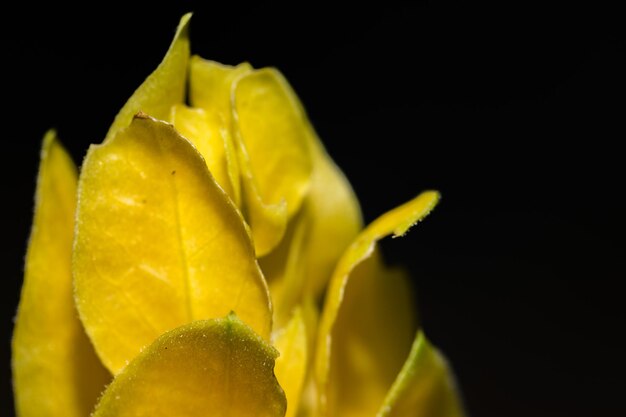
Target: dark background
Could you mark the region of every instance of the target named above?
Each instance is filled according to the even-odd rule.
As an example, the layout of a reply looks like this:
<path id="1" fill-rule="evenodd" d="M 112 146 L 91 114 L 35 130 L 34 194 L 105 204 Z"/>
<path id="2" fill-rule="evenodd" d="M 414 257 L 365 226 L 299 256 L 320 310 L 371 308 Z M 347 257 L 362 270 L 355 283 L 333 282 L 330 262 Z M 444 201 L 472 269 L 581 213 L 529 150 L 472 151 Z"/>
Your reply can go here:
<path id="1" fill-rule="evenodd" d="M 385 242 L 383 249 L 392 263 L 408 265 L 415 278 L 422 320 L 428 335 L 448 356 L 455 370 L 471 416 L 557 416 L 626 415 L 624 396 L 624 309 L 622 283 L 626 277 L 624 170 L 624 110 L 626 60 L 622 27 L 610 23 L 592 24 L 584 12 L 573 17 L 560 11 L 441 6 L 440 2 L 348 11 L 238 5 L 230 9 L 192 6 L 101 9 L 89 5 L 73 10 L 81 15 L 74 19 L 64 10 L 6 10 L 2 15 L 2 101 L 7 110 L 2 125 L 3 259 L 0 353 L 0 414 L 11 415 L 10 334 L 21 282 L 22 264 L 32 213 L 32 202 L 40 142 L 45 130 L 53 126 L 79 163 L 89 143 L 100 142 L 118 109 L 162 58 L 181 14 L 194 9 L 191 32 L 193 52 L 231 65 L 247 59 L 256 67 L 272 65 L 283 71 L 301 97 L 325 145 L 348 176 L 360 198 L 367 221 L 429 187 L 441 190 L 444 199 L 434 213 L 404 238 Z"/>

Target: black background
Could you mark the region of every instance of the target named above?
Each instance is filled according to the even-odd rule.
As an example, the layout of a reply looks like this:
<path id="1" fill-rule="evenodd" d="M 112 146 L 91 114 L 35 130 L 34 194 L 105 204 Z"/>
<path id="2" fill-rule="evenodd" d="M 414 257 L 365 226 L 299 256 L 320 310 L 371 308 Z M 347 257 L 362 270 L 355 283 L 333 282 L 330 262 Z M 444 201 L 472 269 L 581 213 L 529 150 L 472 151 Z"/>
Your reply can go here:
<path id="1" fill-rule="evenodd" d="M 573 17 L 560 11 L 528 10 L 441 6 L 440 1 L 428 4 L 345 11 L 307 7 L 245 6 L 218 9 L 215 5 L 100 9 L 92 5 L 75 9 L 76 19 L 64 10 L 8 10 L 3 13 L 2 98 L 5 110 L 2 126 L 3 262 L 0 357 L 0 414 L 11 415 L 10 334 L 21 282 L 22 264 L 32 213 L 32 199 L 41 137 L 47 128 L 54 127 L 79 164 L 89 143 L 100 142 L 118 109 L 162 58 L 181 14 L 194 9 L 191 32 L 193 52 L 231 65 L 247 59 L 256 67 L 271 65 L 281 69 L 297 91 L 327 148 L 352 182 L 359 197 L 367 221 L 429 187 L 442 191 L 443 199 L 436 211 L 405 238 L 387 241 L 383 247 L 390 262 L 408 265 L 415 279 L 422 321 L 430 339 L 446 353 L 455 369 L 471 416 L 558 416 L 625 415 L 624 386 L 624 308 L 621 284 L 626 276 L 624 154 L 617 146 L 624 141 L 624 109 L 626 60 L 621 27 L 610 23 L 592 24 L 584 13 Z"/>

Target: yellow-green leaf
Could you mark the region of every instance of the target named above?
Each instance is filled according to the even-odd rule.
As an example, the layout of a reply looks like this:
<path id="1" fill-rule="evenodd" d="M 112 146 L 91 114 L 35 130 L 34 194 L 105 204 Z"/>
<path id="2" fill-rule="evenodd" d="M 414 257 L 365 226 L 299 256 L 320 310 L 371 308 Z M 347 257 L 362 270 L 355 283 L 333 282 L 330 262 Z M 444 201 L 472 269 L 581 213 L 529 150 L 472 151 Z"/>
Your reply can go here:
<path id="1" fill-rule="evenodd" d="M 271 252 L 280 242 L 285 232 L 288 220 L 299 210 L 310 186 L 312 167 L 311 149 L 309 144 L 312 130 L 296 97 L 287 82 L 276 69 L 267 68 L 245 74 L 237 79 L 233 85 L 232 96 L 233 128 L 239 152 L 239 158 L 244 196 L 244 211 L 251 226 L 257 252 L 257 256 L 261 257 Z"/>
<path id="2" fill-rule="evenodd" d="M 351 416 L 374 415 L 379 408 L 409 353 L 412 339 L 416 330 L 415 310 L 412 301 L 412 292 L 406 276 L 403 271 L 384 268 L 378 257 L 374 256 L 364 261 L 353 270 L 347 283 L 341 305 L 331 335 L 330 378 L 325 392 L 328 400 L 328 415 Z"/>
<path id="3" fill-rule="evenodd" d="M 309 188 L 312 169 L 311 151 L 309 147 L 309 137 L 311 130 L 305 115 L 287 82 L 276 69 L 266 68 L 248 73 L 239 78 L 235 84 L 233 94 L 233 114 L 235 125 L 235 135 L 243 149 L 262 201 L 270 205 L 276 205 L 285 200 L 287 207 L 287 214 L 289 218 L 298 211 Z"/>
<path id="4" fill-rule="evenodd" d="M 262 200 L 257 188 L 254 183 L 254 179 L 249 169 L 249 163 L 243 159 L 239 159 L 242 176 L 242 199 L 245 203 L 243 208 L 246 219 L 250 226 L 255 248 L 256 256 L 261 257 L 266 255 L 276 248 L 282 239 L 286 231 L 288 221 L 286 200 L 274 205 L 267 204 Z"/>
<path id="5" fill-rule="evenodd" d="M 224 127 L 218 114 L 214 112 L 207 112 L 201 108 L 193 108 L 180 104 L 173 107 L 171 120 L 178 132 L 193 143 L 204 158 L 211 173 L 217 182 L 235 202 L 235 186 L 229 173 L 228 142 L 232 142 L 229 131 Z"/>
<path id="6" fill-rule="evenodd" d="M 319 319 L 319 312 L 317 304 L 310 296 L 304 298 L 301 304 L 302 315 L 307 333 L 307 350 L 309 358 L 309 365 L 305 379 L 301 397 L 299 403 L 298 417 L 311 417 L 318 416 L 318 397 L 316 384 L 314 374 L 311 370 L 311 366 L 313 363 Z"/>
<path id="7" fill-rule="evenodd" d="M 26 257 L 24 281 L 15 326 L 12 344 L 12 362 L 16 412 L 19 417 L 83 417 L 89 414 L 110 375 L 100 363 L 81 325 L 74 307 L 71 270 L 71 257 L 76 199 L 76 169 L 71 159 L 58 141 L 54 132 L 49 131 L 44 138 L 37 184 L 34 219 Z"/>
<path id="8" fill-rule="evenodd" d="M 274 302 L 275 324 L 282 326 L 295 308 L 306 296 L 317 300 L 321 298 L 337 261 L 362 228 L 362 220 L 359 204 L 348 181 L 323 148 L 318 138 L 314 137 L 311 144 L 314 167 L 311 179 L 311 187 L 304 201 L 301 212 L 293 219 L 281 243 L 273 252 L 261 259 L 260 263 L 269 283 Z"/>
<path id="9" fill-rule="evenodd" d="M 465 416 L 453 376 L 445 359 L 437 349 L 430 344 L 421 330 L 417 335 L 408 358 L 387 396 L 377 416 L 382 417 L 460 417 Z"/>
<path id="10" fill-rule="evenodd" d="M 138 88 L 128 100 L 117 115 L 106 136 L 107 141 L 114 137 L 119 130 L 129 126 L 135 114 L 141 111 L 161 120 L 167 120 L 170 115 L 170 110 L 172 106 L 183 102 L 184 100 L 190 49 L 188 29 L 191 12 L 182 17 L 173 40 L 163 60 L 157 68 Z"/>
<path id="11" fill-rule="evenodd" d="M 315 368 L 316 379 L 319 392 L 320 409 L 322 416 L 372 414 L 377 411 L 385 396 L 408 351 L 413 330 L 410 297 L 403 274 L 384 269 L 375 249 L 378 240 L 392 233 L 396 236 L 401 235 L 411 226 L 427 215 L 439 200 L 439 193 L 428 191 L 383 215 L 366 228 L 349 247 L 340 260 L 331 280 L 319 329 Z"/>
<path id="12" fill-rule="evenodd" d="M 144 347 L 164 332 L 194 320 L 220 317 L 232 310 L 264 338 L 268 339 L 271 327 L 271 307 L 267 286 L 256 261 L 248 232 L 239 212 L 210 174 L 204 160 L 192 144 L 178 134 L 171 125 L 140 115 L 130 125 L 105 144 L 91 147 L 83 164 L 79 184 L 76 238 L 74 250 L 74 273 L 77 305 L 84 325 L 102 361 L 115 374 Z"/>
<path id="13" fill-rule="evenodd" d="M 331 276 L 336 263 L 350 243 L 354 240 L 363 226 L 360 207 L 351 185 L 323 148 L 316 137 L 313 144 L 314 169 L 311 181 L 311 188 L 304 203 L 303 212 L 303 219 L 310 223 L 310 233 L 304 247 L 303 262 L 307 265 L 304 278 L 305 286 L 304 291 L 317 299 L 321 296 Z"/>
<path id="14" fill-rule="evenodd" d="M 232 137 L 231 94 L 232 87 L 235 80 L 253 69 L 247 62 L 234 67 L 203 59 L 197 56 L 192 56 L 190 64 L 190 101 L 193 106 L 202 109 L 208 114 L 214 114 L 220 121 L 220 129 L 224 131 L 225 143 L 225 154 L 228 173 L 232 187 L 232 192 L 231 196 L 237 205 L 241 206 L 241 188 L 239 167 L 237 151 Z"/>
<path id="15" fill-rule="evenodd" d="M 223 118 L 225 125 L 229 126 L 231 119 L 231 95 L 233 83 L 239 78 L 246 74 L 250 73 L 253 69 L 251 65 L 245 62 L 235 66 L 225 65 L 214 61 L 202 59 L 200 56 L 192 56 L 190 64 L 190 100 L 192 105 L 203 109 L 211 113 L 217 113 Z"/>
<path id="16" fill-rule="evenodd" d="M 298 410 L 300 398 L 307 373 L 307 367 L 309 359 L 307 348 L 307 332 L 305 320 L 302 310 L 297 308 L 287 326 L 277 332 L 274 337 L 274 345 L 280 354 L 276 361 L 276 366 L 275 371 L 278 381 L 285 391 L 287 402 L 287 412 L 286 417 L 295 417 Z"/>
<path id="17" fill-rule="evenodd" d="M 302 303 L 308 266 L 304 259 L 304 251 L 311 224 L 302 220 L 300 213 L 289 227 L 286 234 L 281 243 L 272 253 L 260 260 L 260 264 L 266 276 L 269 280 L 270 292 L 272 296 L 274 311 L 274 327 L 280 329 L 285 326 L 292 315 L 294 309 Z"/>
<path id="18" fill-rule="evenodd" d="M 287 207 L 285 199 L 272 204 L 265 201 L 260 193 L 247 150 L 243 148 L 241 140 L 236 143 L 233 136 L 238 129 L 233 129 L 233 114 L 232 103 L 235 87 L 238 80 L 250 73 L 253 68 L 247 63 L 243 63 L 235 67 L 224 65 L 197 57 L 193 57 L 191 63 L 191 79 L 190 94 L 192 104 L 201 108 L 209 113 L 217 114 L 222 121 L 224 129 L 228 132 L 225 151 L 229 176 L 233 185 L 233 199 L 242 210 L 251 229 L 257 256 L 262 256 L 272 251 L 278 244 L 282 238 L 287 227 Z"/>
<path id="19" fill-rule="evenodd" d="M 240 416 L 281 417 L 285 415 L 286 399 L 272 372 L 277 352 L 234 315 L 224 318 L 207 321 L 198 321 L 175 329 L 161 336 L 128 365 L 107 388 L 92 417 L 131 417 L 142 416 L 159 417 L 182 416 L 186 417 L 203 416 Z"/>

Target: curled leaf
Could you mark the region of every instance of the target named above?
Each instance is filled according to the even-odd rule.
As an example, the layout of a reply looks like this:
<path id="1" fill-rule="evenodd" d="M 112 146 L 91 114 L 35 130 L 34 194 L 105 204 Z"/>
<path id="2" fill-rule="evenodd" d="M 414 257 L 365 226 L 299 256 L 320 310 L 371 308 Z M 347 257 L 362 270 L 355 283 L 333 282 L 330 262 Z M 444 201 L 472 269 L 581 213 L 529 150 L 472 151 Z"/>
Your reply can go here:
<path id="1" fill-rule="evenodd" d="M 235 125 L 235 133 L 262 200 L 265 204 L 276 205 L 285 200 L 288 218 L 292 217 L 299 209 L 309 188 L 312 165 L 309 143 L 310 127 L 305 115 L 287 82 L 279 72 L 270 67 L 245 74 L 236 81 L 232 95 L 233 117 Z"/>
<path id="2" fill-rule="evenodd" d="M 241 207 L 241 186 L 240 171 L 237 152 L 232 134 L 231 92 L 233 84 L 238 78 L 253 70 L 249 63 L 243 63 L 235 67 L 221 64 L 214 61 L 205 60 L 197 56 L 192 56 L 190 64 L 190 100 L 192 105 L 219 119 L 220 129 L 223 133 L 225 147 L 224 151 L 229 178 L 232 188 L 231 197 L 237 205 Z"/>
<path id="3" fill-rule="evenodd" d="M 310 140 L 312 130 L 296 97 L 284 77 L 276 69 L 266 68 L 244 74 L 234 83 L 232 94 L 233 128 L 238 147 L 244 194 L 244 208 L 251 226 L 257 250 L 257 256 L 264 256 L 273 251 L 283 238 L 288 222 L 299 210 L 310 186 L 312 167 Z"/>
<path id="4" fill-rule="evenodd" d="M 410 323 L 413 316 L 405 278 L 402 274 L 384 269 L 375 249 L 378 240 L 390 234 L 401 235 L 411 226 L 426 216 L 437 203 L 439 196 L 438 192 L 427 191 L 410 201 L 382 215 L 366 228 L 347 249 L 340 260 L 331 280 L 320 324 L 315 364 L 315 374 L 318 390 L 321 415 L 327 416 L 376 413 L 408 352 L 414 324 Z"/>
<path id="5" fill-rule="evenodd" d="M 323 148 L 317 137 L 313 137 L 311 143 L 314 165 L 309 192 L 305 198 L 301 212 L 294 218 L 282 242 L 272 253 L 260 260 L 264 272 L 270 284 L 275 304 L 275 316 L 279 324 L 284 322 L 284 316 L 291 314 L 292 309 L 306 297 L 311 297 L 316 300 L 321 298 L 337 261 L 362 228 L 362 222 L 359 204 L 348 181 Z"/>

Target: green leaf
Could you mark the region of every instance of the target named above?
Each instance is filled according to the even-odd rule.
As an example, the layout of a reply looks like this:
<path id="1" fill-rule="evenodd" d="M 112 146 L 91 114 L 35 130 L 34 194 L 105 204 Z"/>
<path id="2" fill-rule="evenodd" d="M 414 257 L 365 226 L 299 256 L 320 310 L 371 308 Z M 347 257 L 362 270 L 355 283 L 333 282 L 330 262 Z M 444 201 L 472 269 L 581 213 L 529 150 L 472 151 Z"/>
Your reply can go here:
<path id="1" fill-rule="evenodd" d="M 150 345 L 119 374 L 105 392 L 92 417 L 129 417 L 144 416 L 159 417 L 182 416 L 189 417 L 210 415 L 236 417 L 240 416 L 281 417 L 285 415 L 286 403 L 285 396 L 273 373 L 274 361 L 279 353 L 232 314 L 225 318 L 203 321 L 197 321 L 175 329 L 161 336 Z"/>
<path id="2" fill-rule="evenodd" d="M 460 417 L 465 416 L 453 376 L 445 359 L 430 343 L 421 330 L 416 337 L 409 356 L 388 394 L 377 416 L 384 417 Z"/>

